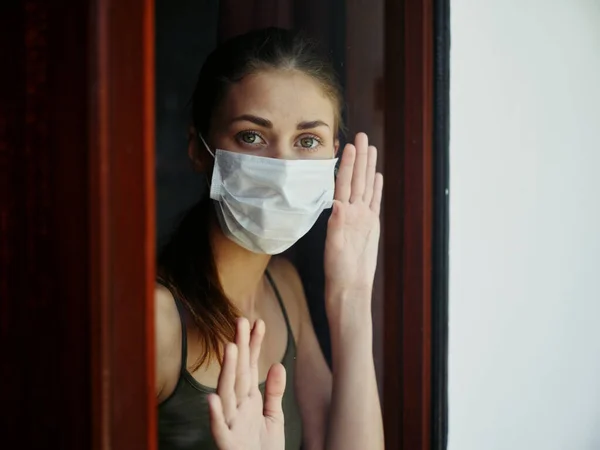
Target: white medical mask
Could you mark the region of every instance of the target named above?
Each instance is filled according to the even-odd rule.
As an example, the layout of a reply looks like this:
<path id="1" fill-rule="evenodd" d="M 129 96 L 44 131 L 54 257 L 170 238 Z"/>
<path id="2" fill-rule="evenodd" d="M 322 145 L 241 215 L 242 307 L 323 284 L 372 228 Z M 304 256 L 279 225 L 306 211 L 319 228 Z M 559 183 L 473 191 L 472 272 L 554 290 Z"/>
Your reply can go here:
<path id="1" fill-rule="evenodd" d="M 273 255 L 287 250 L 311 229 L 322 212 L 332 206 L 335 186 L 334 173 L 337 159 L 315 160 L 316 159 L 294 160 L 277 159 L 233 152 L 217 149 L 214 155 L 202 137 L 200 136 L 209 153 L 214 157 L 215 161 L 210 189 L 210 198 L 216 201 L 216 213 L 223 232 L 232 241 L 253 252 Z"/>

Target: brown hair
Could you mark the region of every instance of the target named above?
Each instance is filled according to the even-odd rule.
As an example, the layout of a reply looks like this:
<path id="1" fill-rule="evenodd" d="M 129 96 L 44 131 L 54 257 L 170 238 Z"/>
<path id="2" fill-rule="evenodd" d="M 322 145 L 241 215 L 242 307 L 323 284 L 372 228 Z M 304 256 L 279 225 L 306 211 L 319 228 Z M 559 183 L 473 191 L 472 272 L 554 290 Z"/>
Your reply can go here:
<path id="1" fill-rule="evenodd" d="M 335 72 L 327 59 L 322 57 L 315 43 L 304 38 L 298 33 L 277 28 L 268 28 L 250 32 L 236 37 L 220 45 L 206 60 L 201 70 L 192 99 L 192 118 L 196 131 L 205 137 L 209 136 L 212 115 L 226 94 L 229 86 L 241 80 L 248 75 L 266 70 L 297 70 L 315 79 L 334 104 L 336 116 L 336 130 L 343 129 L 341 116 L 343 97 Z M 233 341 L 235 334 L 235 322 L 239 312 L 225 294 L 221 285 L 209 238 L 210 225 L 213 212 L 212 202 L 206 194 L 184 217 L 160 253 L 158 259 L 158 277 L 182 302 L 199 331 L 203 352 L 196 364 L 196 368 L 215 357 L 222 362 L 224 342 Z"/>

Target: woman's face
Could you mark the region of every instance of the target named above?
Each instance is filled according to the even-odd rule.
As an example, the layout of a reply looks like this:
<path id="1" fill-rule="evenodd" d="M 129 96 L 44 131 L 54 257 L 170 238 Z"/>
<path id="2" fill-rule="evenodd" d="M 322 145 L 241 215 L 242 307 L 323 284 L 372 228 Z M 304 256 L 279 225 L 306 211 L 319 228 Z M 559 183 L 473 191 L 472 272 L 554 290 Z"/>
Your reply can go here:
<path id="1" fill-rule="evenodd" d="M 338 146 L 335 127 L 335 115 L 333 102 L 326 96 L 318 83 L 308 76 L 300 72 L 291 70 L 275 70 L 261 72 L 246 77 L 241 81 L 232 85 L 213 118 L 209 139 L 214 148 L 260 156 L 283 159 L 324 159 L 334 157 Z"/>

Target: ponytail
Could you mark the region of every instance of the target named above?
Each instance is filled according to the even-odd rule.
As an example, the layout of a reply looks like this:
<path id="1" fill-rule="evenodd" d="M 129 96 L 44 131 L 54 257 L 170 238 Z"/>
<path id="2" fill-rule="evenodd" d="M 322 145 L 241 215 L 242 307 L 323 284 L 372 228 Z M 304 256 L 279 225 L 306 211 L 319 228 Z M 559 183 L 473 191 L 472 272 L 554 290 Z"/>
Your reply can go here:
<path id="1" fill-rule="evenodd" d="M 160 252 L 158 259 L 158 278 L 183 304 L 199 333 L 203 351 L 194 366 L 194 370 L 215 358 L 219 361 L 223 360 L 223 343 L 233 341 L 235 336 L 235 322 L 239 312 L 225 294 L 221 285 L 209 237 L 210 226 L 213 213 L 212 199 L 206 194 L 203 199 L 188 211 L 170 238 Z"/>

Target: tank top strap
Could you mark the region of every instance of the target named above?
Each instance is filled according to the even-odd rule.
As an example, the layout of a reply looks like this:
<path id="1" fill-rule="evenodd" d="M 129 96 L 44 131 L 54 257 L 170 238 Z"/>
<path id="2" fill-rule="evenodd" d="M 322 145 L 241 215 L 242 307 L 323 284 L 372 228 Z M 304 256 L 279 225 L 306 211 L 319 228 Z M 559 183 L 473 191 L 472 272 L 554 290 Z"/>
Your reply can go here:
<path id="1" fill-rule="evenodd" d="M 181 328 L 181 355 L 180 374 L 183 374 L 187 369 L 187 332 L 185 320 L 185 312 L 186 310 L 183 304 L 176 294 L 174 293 L 164 281 L 158 279 L 157 282 L 169 290 L 174 299 L 180 320 Z"/>
<path id="2" fill-rule="evenodd" d="M 274 280 L 272 276 L 268 270 L 265 270 L 265 274 L 269 283 L 273 290 L 281 308 L 286 324 L 288 331 L 289 335 L 293 337 L 293 332 L 286 309 L 279 291 Z"/>

